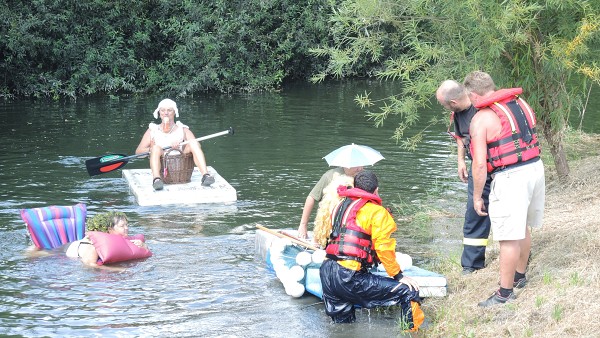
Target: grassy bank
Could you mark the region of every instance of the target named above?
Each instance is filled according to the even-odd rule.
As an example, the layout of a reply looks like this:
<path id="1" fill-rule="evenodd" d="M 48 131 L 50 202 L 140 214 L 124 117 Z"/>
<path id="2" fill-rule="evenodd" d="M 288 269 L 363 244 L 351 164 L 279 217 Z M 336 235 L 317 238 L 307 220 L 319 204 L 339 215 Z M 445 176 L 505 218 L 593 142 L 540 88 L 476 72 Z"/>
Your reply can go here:
<path id="1" fill-rule="evenodd" d="M 517 299 L 512 303 L 484 309 L 476 306 L 478 302 L 485 299 L 499 286 L 498 242 L 490 242 L 487 252 L 487 267 L 469 276 L 461 276 L 461 267 L 455 257 L 439 259 L 432 268 L 446 275 L 448 282 L 448 296 L 444 298 L 428 298 L 422 306 L 430 323 L 415 336 L 424 337 L 596 337 L 600 329 L 600 308 L 597 304 L 600 299 L 600 266 L 597 262 L 600 252 L 600 160 L 599 152 L 600 135 L 588 135 L 571 131 L 567 144 L 571 170 L 571 180 L 564 184 L 558 184 L 551 159 L 547 154 L 543 155 L 546 168 L 546 205 L 543 228 L 533 231 L 532 255 L 527 274 L 529 281 L 528 286 L 517 293 Z"/>

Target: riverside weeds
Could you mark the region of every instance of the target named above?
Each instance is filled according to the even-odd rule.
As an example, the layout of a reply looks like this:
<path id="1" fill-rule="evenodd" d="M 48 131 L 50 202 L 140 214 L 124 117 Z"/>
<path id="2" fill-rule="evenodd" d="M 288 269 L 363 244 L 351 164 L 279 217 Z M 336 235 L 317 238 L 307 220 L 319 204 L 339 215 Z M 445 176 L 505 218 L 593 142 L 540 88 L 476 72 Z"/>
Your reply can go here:
<path id="1" fill-rule="evenodd" d="M 467 276 L 461 275 L 460 264 L 451 256 L 444 254 L 424 267 L 445 275 L 448 282 L 448 296 L 441 298 L 425 298 L 422 306 L 426 319 L 426 325 L 412 337 L 591 337 L 600 331 L 600 265 L 595 261 L 600 255 L 600 242 L 598 216 L 600 212 L 600 158 L 599 154 L 600 135 L 590 135 L 572 131 L 569 135 L 568 149 L 570 161 L 571 174 L 568 184 L 559 184 L 550 159 L 543 158 L 546 169 L 546 206 L 543 227 L 532 232 L 532 254 L 527 273 L 528 285 L 517 294 L 517 298 L 513 303 L 482 309 L 476 305 L 498 287 L 499 270 L 497 242 L 490 241 L 486 255 L 487 267 Z M 433 223 L 439 220 L 432 216 Z"/>

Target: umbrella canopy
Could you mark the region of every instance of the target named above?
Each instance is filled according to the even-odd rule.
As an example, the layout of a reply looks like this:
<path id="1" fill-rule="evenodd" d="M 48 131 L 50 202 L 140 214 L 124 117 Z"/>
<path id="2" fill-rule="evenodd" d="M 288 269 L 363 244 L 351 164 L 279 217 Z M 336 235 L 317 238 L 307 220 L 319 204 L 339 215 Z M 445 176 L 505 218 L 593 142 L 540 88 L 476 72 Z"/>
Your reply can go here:
<path id="1" fill-rule="evenodd" d="M 357 145 L 353 143 L 353 144 L 340 147 L 322 158 L 324 158 L 330 166 L 337 166 L 346 168 L 357 167 L 372 165 L 380 160 L 384 159 L 380 152 L 370 147 L 362 145 Z"/>

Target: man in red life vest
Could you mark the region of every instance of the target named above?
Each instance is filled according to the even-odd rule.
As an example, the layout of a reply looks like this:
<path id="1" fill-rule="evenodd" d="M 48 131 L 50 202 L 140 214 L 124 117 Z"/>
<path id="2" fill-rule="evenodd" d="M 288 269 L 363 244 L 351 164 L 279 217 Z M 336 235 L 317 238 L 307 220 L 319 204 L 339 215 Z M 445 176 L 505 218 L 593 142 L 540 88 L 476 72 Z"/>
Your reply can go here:
<path id="1" fill-rule="evenodd" d="M 419 306 L 420 301 L 417 283 L 409 277 L 403 275 L 395 255 L 396 240 L 390 236 L 396 229 L 396 225 L 390 212 L 381 205 L 381 199 L 378 195 L 378 180 L 372 171 L 360 171 L 354 178 L 354 188 L 342 186 L 338 187 L 338 194 L 344 198 L 332 211 L 332 232 L 326 248 L 327 257 L 320 269 L 325 311 L 337 323 L 349 323 L 355 321 L 355 306 L 370 308 L 381 306 L 401 305 L 402 319 L 406 330 L 417 331 L 425 316 Z M 389 277 L 370 273 L 369 269 L 375 261 L 381 261 Z"/>
<path id="2" fill-rule="evenodd" d="M 461 260 L 464 275 L 469 274 L 485 267 L 485 255 L 490 229 L 490 221 L 488 216 L 479 216 L 473 208 L 473 179 L 464 157 L 472 158 L 469 150 L 470 138 L 469 129 L 471 121 L 477 110 L 472 104 L 463 85 L 453 80 L 446 80 L 441 83 L 436 92 L 436 98 L 441 105 L 452 112 L 451 119 L 454 125 L 455 133 L 449 133 L 457 142 L 457 170 L 459 178 L 462 182 L 467 183 L 467 202 L 463 226 L 463 249 Z M 489 174 L 482 193 L 485 205 L 487 208 L 491 179 Z"/>
<path id="3" fill-rule="evenodd" d="M 478 304 L 483 307 L 504 303 L 515 298 L 513 288 L 524 287 L 526 282 L 525 274 L 531 246 L 531 234 L 528 227 L 540 227 L 542 223 L 545 198 L 545 181 L 543 164 L 539 157 L 540 151 L 536 130 L 536 119 L 533 110 L 519 95 L 523 89 L 517 88 L 495 90 L 495 85 L 488 73 L 476 71 L 466 76 L 464 84 L 475 107 L 480 109 L 471 122 L 471 153 L 473 157 L 472 171 L 474 183 L 473 201 L 475 211 L 480 215 L 486 215 L 482 193 L 487 175 L 491 173 L 493 179 L 489 199 L 489 214 L 494 239 L 500 242 L 500 288 L 486 300 Z"/>

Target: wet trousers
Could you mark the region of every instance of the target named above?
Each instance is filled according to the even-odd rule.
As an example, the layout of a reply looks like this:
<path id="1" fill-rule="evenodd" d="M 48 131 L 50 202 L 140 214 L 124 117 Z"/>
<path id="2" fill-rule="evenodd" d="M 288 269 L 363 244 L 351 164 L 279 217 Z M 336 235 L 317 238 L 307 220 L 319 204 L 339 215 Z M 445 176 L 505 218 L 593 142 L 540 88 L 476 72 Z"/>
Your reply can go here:
<path id="1" fill-rule="evenodd" d="M 412 291 L 405 285 L 398 282 L 391 278 L 373 274 L 368 272 L 354 271 L 341 266 L 336 261 L 328 259 L 323 262 L 320 269 L 320 275 L 323 291 L 323 300 L 325 304 L 325 312 L 337 323 L 350 323 L 356 321 L 355 312 L 355 306 L 367 308 L 382 306 L 400 305 L 402 309 L 402 314 L 409 323 L 413 323 L 411 301 L 421 302 L 417 291 Z"/>

